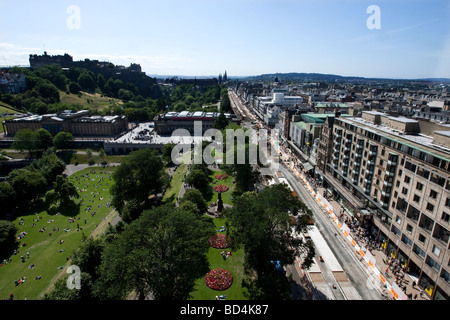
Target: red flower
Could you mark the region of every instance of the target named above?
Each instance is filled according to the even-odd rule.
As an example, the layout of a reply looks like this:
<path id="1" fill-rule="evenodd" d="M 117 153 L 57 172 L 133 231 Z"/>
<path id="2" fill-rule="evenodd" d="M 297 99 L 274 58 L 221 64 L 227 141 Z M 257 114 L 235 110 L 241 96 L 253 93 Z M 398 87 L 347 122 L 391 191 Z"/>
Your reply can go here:
<path id="1" fill-rule="evenodd" d="M 229 189 L 228 186 L 224 185 L 217 185 L 213 187 L 213 190 L 216 192 L 222 192 L 222 193 L 227 191 Z"/>
<path id="2" fill-rule="evenodd" d="M 226 174 L 217 174 L 216 176 L 215 174 L 215 179 L 219 180 L 223 180 L 228 178 L 228 175 Z"/>
<path id="3" fill-rule="evenodd" d="M 209 242 L 210 246 L 215 248 L 222 249 L 228 248 L 230 245 L 231 241 L 230 237 L 226 237 L 226 236 L 222 234 L 218 234 L 215 236 L 213 236 L 209 238 Z"/>
<path id="4" fill-rule="evenodd" d="M 219 268 L 218 269 L 214 269 L 207 273 L 205 277 L 205 282 L 208 287 L 214 290 L 223 290 L 227 289 L 232 285 L 233 279 L 232 275 L 229 271 Z"/>

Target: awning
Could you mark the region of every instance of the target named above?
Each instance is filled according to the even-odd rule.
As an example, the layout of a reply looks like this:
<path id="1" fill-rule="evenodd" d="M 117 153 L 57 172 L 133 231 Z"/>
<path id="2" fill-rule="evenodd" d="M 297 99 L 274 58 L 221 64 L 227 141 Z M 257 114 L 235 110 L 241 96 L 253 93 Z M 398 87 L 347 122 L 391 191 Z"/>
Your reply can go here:
<path id="1" fill-rule="evenodd" d="M 303 165 L 305 171 L 307 171 L 305 172 L 309 171 L 313 169 L 313 167 L 309 162 L 305 162 L 301 164 Z"/>

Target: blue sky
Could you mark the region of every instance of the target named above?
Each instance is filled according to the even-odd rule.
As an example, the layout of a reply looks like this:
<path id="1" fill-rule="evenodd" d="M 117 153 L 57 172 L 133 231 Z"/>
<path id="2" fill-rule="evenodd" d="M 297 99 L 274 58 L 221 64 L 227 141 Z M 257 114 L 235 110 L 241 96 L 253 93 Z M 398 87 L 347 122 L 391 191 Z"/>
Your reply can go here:
<path id="1" fill-rule="evenodd" d="M 253 75 L 280 72 L 316 72 L 353 76 L 397 78 L 450 77 L 450 1 L 446 0 L 199 0 L 69 0 L 0 0 L 0 65 L 28 65 L 29 53 L 43 54 L 44 48 L 50 55 L 68 53 L 78 60 L 86 58 L 104 60 L 127 66 L 132 62 L 139 63 L 147 74 L 176 75 L 218 75 L 226 70 L 229 76 Z M 372 16 L 366 10 L 372 4 L 380 8 L 380 29 L 369 29 L 366 22 Z M 79 19 L 73 20 L 73 12 L 66 12 L 71 4 L 79 8 Z M 79 22 L 79 28 L 68 28 L 67 20 Z"/>

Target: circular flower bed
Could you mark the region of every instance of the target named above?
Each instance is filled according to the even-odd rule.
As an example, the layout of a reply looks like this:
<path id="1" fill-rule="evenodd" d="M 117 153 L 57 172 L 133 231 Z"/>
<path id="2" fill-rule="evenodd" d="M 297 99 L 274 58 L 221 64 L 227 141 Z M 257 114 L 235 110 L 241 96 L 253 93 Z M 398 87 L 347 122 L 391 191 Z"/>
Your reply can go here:
<path id="1" fill-rule="evenodd" d="M 228 175 L 226 174 L 217 174 L 216 176 L 215 174 L 215 179 L 218 180 L 223 180 L 228 178 Z"/>
<path id="2" fill-rule="evenodd" d="M 222 193 L 227 191 L 229 189 L 228 186 L 224 185 L 217 185 L 213 187 L 213 190 L 216 192 L 222 192 Z"/>
<path id="3" fill-rule="evenodd" d="M 230 237 L 227 237 L 223 234 L 218 234 L 215 236 L 213 236 L 209 238 L 209 243 L 211 247 L 220 249 L 224 249 L 229 247 L 231 243 L 231 241 Z"/>
<path id="4" fill-rule="evenodd" d="M 229 271 L 219 268 L 218 269 L 214 269 L 207 273 L 205 277 L 205 282 L 208 287 L 214 290 L 223 290 L 227 289 L 232 285 L 233 279 L 232 275 Z"/>

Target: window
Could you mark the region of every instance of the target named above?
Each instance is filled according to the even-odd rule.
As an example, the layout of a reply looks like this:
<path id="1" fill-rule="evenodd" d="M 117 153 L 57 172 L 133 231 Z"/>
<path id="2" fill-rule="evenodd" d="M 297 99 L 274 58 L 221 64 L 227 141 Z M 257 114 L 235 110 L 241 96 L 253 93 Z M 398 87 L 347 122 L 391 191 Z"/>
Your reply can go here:
<path id="1" fill-rule="evenodd" d="M 444 279 L 447 283 L 450 283 L 450 273 L 448 272 L 444 269 L 442 269 L 440 277 Z"/>
<path id="2" fill-rule="evenodd" d="M 430 175 L 430 171 L 426 170 L 422 168 L 420 168 L 417 170 L 417 174 L 425 178 L 426 179 L 428 179 Z"/>
<path id="3" fill-rule="evenodd" d="M 397 215 L 396 218 L 396 220 L 395 220 L 397 224 L 401 224 L 402 219 L 401 218 L 401 217 Z"/>
<path id="4" fill-rule="evenodd" d="M 411 179 L 410 177 L 405 175 L 404 180 L 404 182 L 409 184 Z"/>
<path id="5" fill-rule="evenodd" d="M 409 205 L 408 211 L 406 216 L 414 221 L 418 221 L 420 215 L 420 211 L 411 205 Z"/>
<path id="6" fill-rule="evenodd" d="M 404 186 L 402 189 L 402 194 L 407 195 L 408 191 L 408 188 L 407 190 Z"/>
<path id="7" fill-rule="evenodd" d="M 419 222 L 419 226 L 425 230 L 429 231 L 431 232 L 433 228 L 434 223 L 432 219 L 431 219 L 427 216 L 424 214 L 422 214 Z"/>
<path id="8" fill-rule="evenodd" d="M 408 161 L 406 161 L 405 164 L 405 168 L 414 173 L 415 173 L 415 172 L 417 168 L 417 166 Z"/>
<path id="9" fill-rule="evenodd" d="M 430 197 L 434 199 L 438 198 L 437 197 L 437 192 L 434 190 L 430 190 Z"/>
<path id="10" fill-rule="evenodd" d="M 417 255 L 423 259 L 426 255 L 425 251 L 418 246 L 416 245 L 414 245 L 413 250 L 413 252 L 417 254 Z"/>
<path id="11" fill-rule="evenodd" d="M 413 227 L 409 224 L 407 224 L 406 229 L 406 231 L 410 234 L 412 234 L 413 230 Z"/>
<path id="12" fill-rule="evenodd" d="M 402 242 L 403 242 L 410 247 L 413 245 L 413 241 L 405 235 L 403 234 L 401 238 Z"/>
<path id="13" fill-rule="evenodd" d="M 450 198 L 447 198 L 445 204 L 446 207 L 450 207 Z"/>
<path id="14" fill-rule="evenodd" d="M 431 212 L 433 212 L 434 208 L 434 205 L 430 203 L 427 203 L 427 205 L 426 209 Z"/>
<path id="15" fill-rule="evenodd" d="M 433 252 L 438 258 L 440 254 L 440 248 L 435 245 L 433 245 L 432 253 Z"/>
<path id="16" fill-rule="evenodd" d="M 413 198 L 413 202 L 414 201 L 418 203 L 420 203 L 420 201 L 421 197 L 415 194 Z"/>
<path id="17" fill-rule="evenodd" d="M 444 212 L 443 211 L 441 218 L 442 220 L 448 223 L 450 219 L 450 215 L 448 213 Z"/>
<path id="18" fill-rule="evenodd" d="M 421 191 L 423 188 L 423 184 L 419 182 L 417 182 L 416 187 L 417 190 Z"/>
<path id="19" fill-rule="evenodd" d="M 401 234 L 401 232 L 398 228 L 393 225 L 392 226 L 391 230 L 396 236 L 400 236 Z"/>
<path id="20" fill-rule="evenodd" d="M 397 202 L 396 209 L 402 212 L 406 212 L 406 210 L 408 206 L 408 202 L 407 202 L 402 198 L 398 198 Z"/>
<path id="21" fill-rule="evenodd" d="M 440 225 L 441 224 L 436 223 L 436 226 L 433 233 L 433 237 L 438 240 L 443 241 L 441 242 L 447 243 L 450 235 L 450 231 Z"/>
<path id="22" fill-rule="evenodd" d="M 426 261 L 425 261 L 427 265 L 428 265 L 434 269 L 438 271 L 439 271 L 441 266 L 433 259 L 429 256 L 427 256 Z"/>
<path id="23" fill-rule="evenodd" d="M 419 234 L 418 241 L 422 243 L 425 243 L 426 239 L 426 238 L 423 234 Z"/>
<path id="24" fill-rule="evenodd" d="M 445 178 L 440 176 L 436 174 L 432 174 L 430 180 L 435 183 L 442 187 L 444 187 L 445 183 Z"/>

